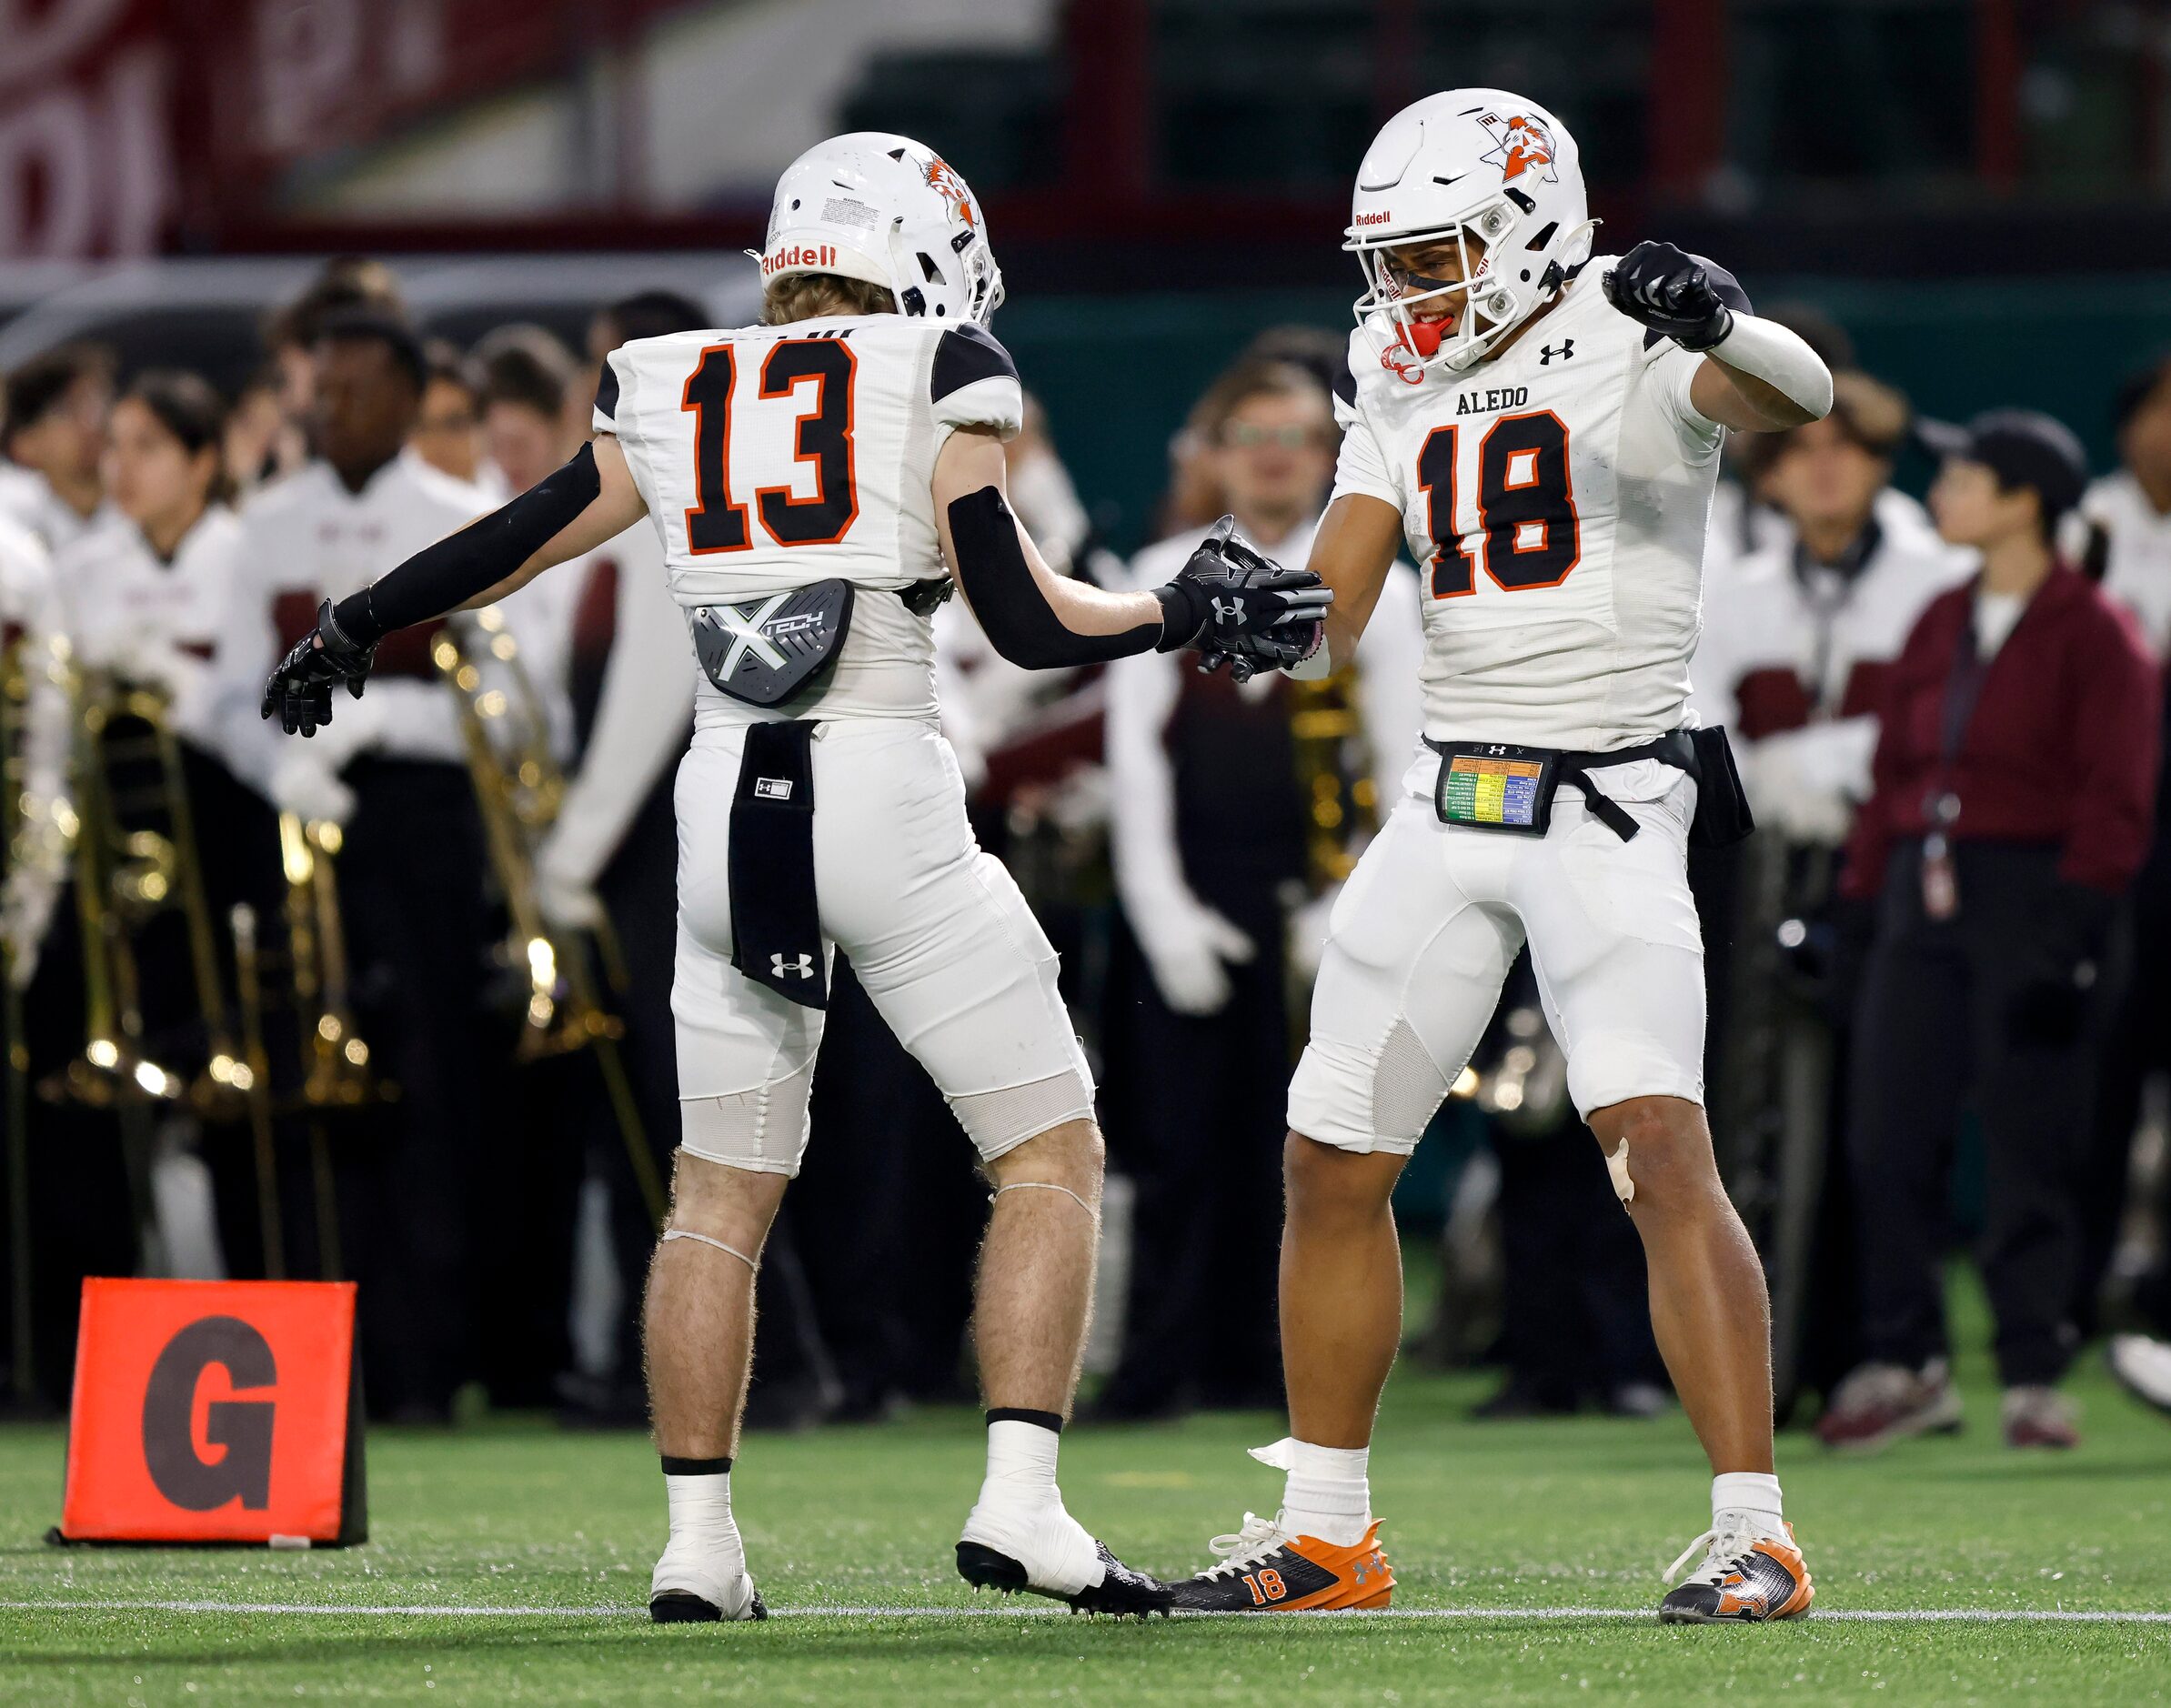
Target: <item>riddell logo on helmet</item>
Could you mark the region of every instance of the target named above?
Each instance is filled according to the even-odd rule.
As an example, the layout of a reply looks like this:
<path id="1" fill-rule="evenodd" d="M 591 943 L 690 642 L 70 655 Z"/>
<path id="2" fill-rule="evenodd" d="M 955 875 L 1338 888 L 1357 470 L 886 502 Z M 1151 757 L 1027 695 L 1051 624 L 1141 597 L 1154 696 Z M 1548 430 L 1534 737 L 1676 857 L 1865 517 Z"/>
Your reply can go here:
<path id="1" fill-rule="evenodd" d="M 1357 227 L 1382 225 L 1390 223 L 1392 216 L 1389 210 L 1381 210 L 1374 213 L 1359 214 L 1353 217 L 1352 225 Z"/>
<path id="2" fill-rule="evenodd" d="M 828 268 L 835 266 L 838 251 L 833 246 L 794 244 L 763 256 L 760 262 L 762 274 L 766 277 L 788 268 Z"/>

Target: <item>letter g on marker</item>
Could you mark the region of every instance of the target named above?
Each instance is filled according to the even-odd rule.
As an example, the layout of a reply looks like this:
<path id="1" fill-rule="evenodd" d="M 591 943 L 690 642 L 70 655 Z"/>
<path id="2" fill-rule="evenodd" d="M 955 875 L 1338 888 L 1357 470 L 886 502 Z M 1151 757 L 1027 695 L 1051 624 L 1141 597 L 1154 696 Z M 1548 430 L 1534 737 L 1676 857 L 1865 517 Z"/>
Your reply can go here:
<path id="1" fill-rule="evenodd" d="M 276 1402 L 269 1399 L 213 1401 L 206 1407 L 206 1442 L 224 1453 L 209 1460 L 199 1455 L 194 1439 L 193 1416 L 197 1388 L 209 1367 L 222 1365 L 236 1392 L 268 1389 L 276 1381 L 276 1363 L 269 1344 L 255 1327 L 232 1316 L 213 1316 L 194 1321 L 177 1331 L 156 1359 L 145 1392 L 141 1425 L 146 1462 L 159 1493 L 185 1511 L 211 1512 L 238 1498 L 245 1510 L 268 1507 Z"/>

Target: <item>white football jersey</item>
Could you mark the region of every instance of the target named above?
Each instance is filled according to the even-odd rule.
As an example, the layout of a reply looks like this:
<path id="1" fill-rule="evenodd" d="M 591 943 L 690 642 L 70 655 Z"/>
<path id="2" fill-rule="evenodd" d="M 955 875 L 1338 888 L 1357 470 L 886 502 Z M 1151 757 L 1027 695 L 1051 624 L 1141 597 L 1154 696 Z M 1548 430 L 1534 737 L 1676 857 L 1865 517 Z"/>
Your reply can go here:
<path id="1" fill-rule="evenodd" d="M 662 541 L 670 591 L 683 608 L 740 602 L 836 578 L 860 588 L 839 661 L 812 698 L 764 713 L 701 683 L 697 721 L 746 721 L 763 716 L 934 716 L 934 648 L 929 618 L 908 611 L 898 593 L 920 582 L 944 577 L 930 487 L 936 458 L 952 431 L 970 427 L 1013 437 L 1021 423 L 1022 398 L 1013 365 L 999 342 L 977 326 L 890 315 L 831 316 L 774 327 L 692 332 L 630 342 L 611 354 L 599 390 L 593 425 L 617 437 Z"/>
<path id="2" fill-rule="evenodd" d="M 1582 270 L 1557 305 L 1502 355 L 1461 374 L 1442 370 L 1408 382 L 1361 327 L 1350 338 L 1350 374 L 1338 388 L 1337 414 L 1346 427 L 1333 496 L 1370 495 L 1400 509 L 1409 547 L 1424 577 L 1422 682 L 1426 733 L 1432 738 L 1606 751 L 1690 723 L 1688 661 L 1697 641 L 1703 555 L 1724 430 L 1694 411 L 1690 381 L 1704 358 L 1647 331 L 1607 303 L 1599 281 L 1616 258 L 1596 256 Z"/>

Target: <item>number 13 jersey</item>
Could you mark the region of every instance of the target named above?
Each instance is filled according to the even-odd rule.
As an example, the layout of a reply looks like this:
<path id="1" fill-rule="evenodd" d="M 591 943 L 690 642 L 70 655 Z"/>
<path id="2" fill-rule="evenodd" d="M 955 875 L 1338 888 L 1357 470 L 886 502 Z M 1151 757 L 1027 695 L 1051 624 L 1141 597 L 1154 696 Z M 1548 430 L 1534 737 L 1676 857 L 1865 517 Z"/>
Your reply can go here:
<path id="1" fill-rule="evenodd" d="M 781 326 L 686 333 L 629 342 L 610 355 L 601 379 L 593 426 L 617 437 L 663 545 L 669 588 L 682 608 L 743 602 L 837 578 L 861 588 L 837 665 L 812 695 L 768 710 L 742 705 L 701 680 L 696 720 L 703 726 L 774 717 L 934 717 L 933 645 L 929 618 L 907 609 L 898 592 L 949 573 L 940 556 L 930 488 L 935 461 L 950 434 L 962 427 L 1012 438 L 1021 424 L 1022 395 L 1008 353 L 981 327 L 890 315 L 830 316 Z"/>
<path id="2" fill-rule="evenodd" d="M 1699 632 L 1702 553 L 1724 430 L 1694 410 L 1689 384 L 1703 357 L 1651 335 L 1606 302 L 1599 281 L 1614 258 L 1596 257 L 1504 354 L 1460 374 L 1442 370 L 1408 381 L 1362 327 L 1354 332 L 1335 410 L 1345 428 L 1333 497 L 1360 492 L 1396 507 L 1422 579 L 1425 648 L 1421 674 L 1427 735 L 1432 738 L 1603 751 L 1643 740 L 1690 722 L 1688 663 Z"/>

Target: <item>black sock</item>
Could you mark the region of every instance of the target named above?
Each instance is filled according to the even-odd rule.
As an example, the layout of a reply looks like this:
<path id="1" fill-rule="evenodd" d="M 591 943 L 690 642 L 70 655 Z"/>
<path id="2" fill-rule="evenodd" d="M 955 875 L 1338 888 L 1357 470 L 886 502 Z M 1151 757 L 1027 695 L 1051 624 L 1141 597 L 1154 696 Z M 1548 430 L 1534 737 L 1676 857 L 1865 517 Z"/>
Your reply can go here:
<path id="1" fill-rule="evenodd" d="M 1063 1427 L 1063 1420 L 1059 1413 L 1029 1409 L 1002 1407 L 988 1410 L 984 1420 L 990 1424 L 1004 1421 L 1014 1421 L 1032 1424 L 1060 1434 Z"/>
<path id="2" fill-rule="evenodd" d="M 718 1458 L 678 1458 L 668 1455 L 661 1455 L 662 1472 L 668 1476 L 712 1475 L 729 1474 L 732 1467 L 732 1459 L 729 1456 Z"/>

